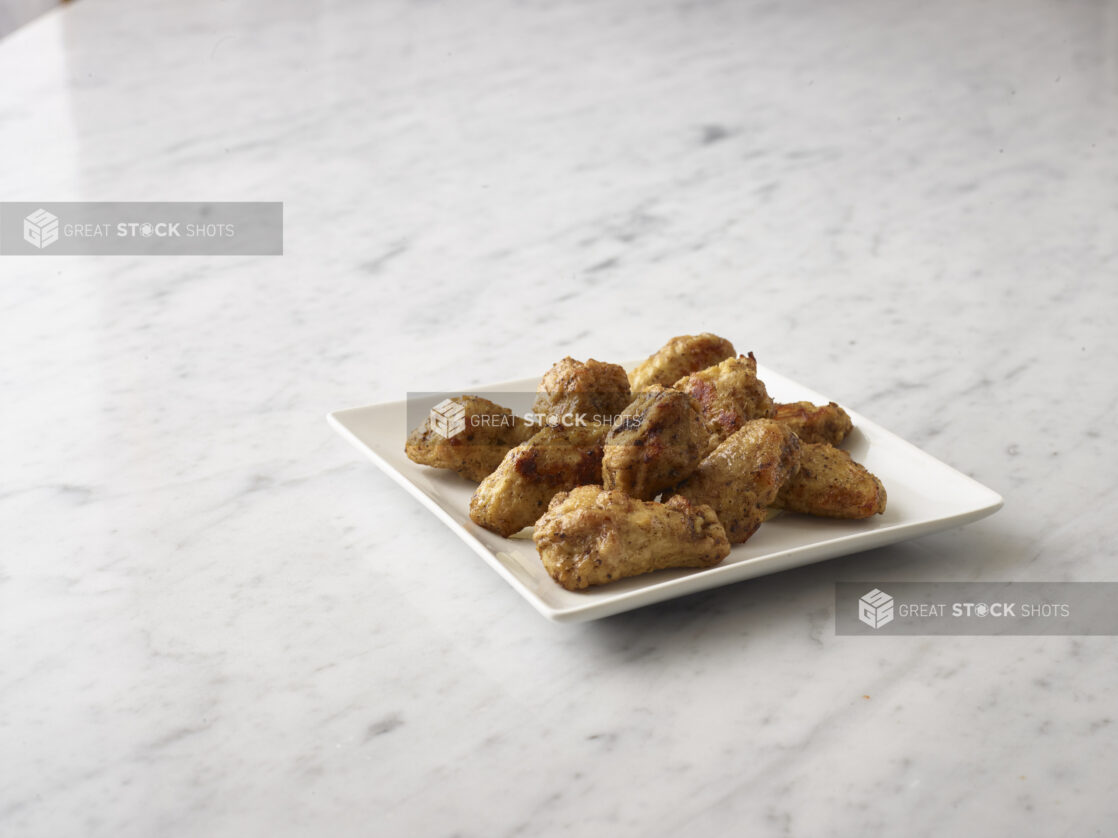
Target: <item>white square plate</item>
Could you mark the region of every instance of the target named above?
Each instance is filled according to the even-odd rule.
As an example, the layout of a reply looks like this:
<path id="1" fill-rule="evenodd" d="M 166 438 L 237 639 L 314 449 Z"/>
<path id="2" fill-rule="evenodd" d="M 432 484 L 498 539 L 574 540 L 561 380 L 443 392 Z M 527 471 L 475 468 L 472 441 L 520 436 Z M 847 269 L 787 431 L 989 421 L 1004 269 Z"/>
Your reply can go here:
<path id="1" fill-rule="evenodd" d="M 992 514 L 1002 506 L 1001 496 L 847 408 L 855 428 L 842 446 L 882 480 L 888 494 L 887 512 L 864 521 L 833 520 L 784 513 L 766 524 L 747 542 L 733 547 L 729 556 L 714 568 L 664 570 L 577 592 L 568 591 L 552 580 L 544 569 L 527 530 L 507 540 L 476 525 L 468 518 L 468 507 L 475 485 L 454 473 L 414 464 L 403 454 L 408 432 L 405 401 L 342 410 L 329 414 L 328 421 L 345 438 L 442 520 L 545 617 L 557 621 L 579 622 L 600 618 L 660 601 L 966 524 Z M 774 400 L 782 402 L 807 401 L 822 405 L 831 400 L 761 366 L 758 373 Z M 539 378 L 472 388 L 473 393 L 532 392 Z"/>

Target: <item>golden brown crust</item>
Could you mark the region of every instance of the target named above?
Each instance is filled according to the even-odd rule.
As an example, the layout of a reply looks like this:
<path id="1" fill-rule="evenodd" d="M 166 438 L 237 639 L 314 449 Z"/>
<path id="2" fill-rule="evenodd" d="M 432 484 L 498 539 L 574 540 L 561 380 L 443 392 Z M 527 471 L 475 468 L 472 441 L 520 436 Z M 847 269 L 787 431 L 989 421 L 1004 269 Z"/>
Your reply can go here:
<path id="1" fill-rule="evenodd" d="M 526 442 L 509 451 L 495 471 L 486 477 L 476 489 L 470 503 L 469 518 L 479 525 L 507 537 L 534 523 L 546 509 L 551 498 L 559 492 L 600 481 L 604 437 L 609 429 L 609 425 L 598 424 L 580 428 L 548 427 L 542 429 Z"/>
<path id="2" fill-rule="evenodd" d="M 690 394 L 697 401 L 712 430 L 711 444 L 714 448 L 750 420 L 772 417 L 774 405 L 763 382 L 758 379 L 756 359 L 751 351 L 747 356 L 731 357 L 718 364 L 684 377 L 674 383 L 673 388 Z"/>
<path id="3" fill-rule="evenodd" d="M 774 501 L 781 487 L 796 471 L 799 465 L 801 443 L 790 430 L 769 418 L 749 421 L 704 459 L 695 473 L 676 489 L 677 493 L 694 504 L 707 504 L 714 509 L 725 529 L 731 543 L 745 542 L 766 519 L 766 508 Z"/>
<path id="4" fill-rule="evenodd" d="M 602 482 L 606 489 L 619 489 L 638 499 L 651 500 L 664 490 L 686 478 L 698 465 L 709 448 L 709 428 L 695 400 L 685 393 L 658 385 L 654 385 L 638 395 L 617 420 L 606 437 L 603 461 Z"/>
<path id="5" fill-rule="evenodd" d="M 582 415 L 588 423 L 609 422 L 631 401 L 629 381 L 624 368 L 619 365 L 589 359 L 585 363 L 566 357 L 551 367 L 541 380 L 532 412 L 545 416 L 551 415 L 561 417 L 567 414 Z"/>
<path id="6" fill-rule="evenodd" d="M 722 561 L 731 549 L 724 531 L 710 506 L 693 506 L 682 498 L 674 498 L 666 504 L 636 500 L 619 491 L 607 491 L 598 486 L 583 486 L 554 496 L 547 511 L 537 522 L 534 538 L 541 559 L 549 574 L 562 586 L 573 591 L 660 569 L 679 567 L 711 567 Z"/>
<path id="7" fill-rule="evenodd" d="M 825 443 L 804 443 L 799 472 L 787 482 L 778 495 L 774 505 L 792 511 L 824 517 L 851 519 L 861 519 L 884 513 L 887 502 L 886 492 L 880 480 L 863 466 L 852 459 L 849 453 Z"/>
<path id="8" fill-rule="evenodd" d="M 736 354 L 732 342 L 710 333 L 702 333 L 698 335 L 686 335 L 674 337 L 656 352 L 635 368 L 629 375 L 632 393 L 637 394 L 648 387 L 657 384 L 669 386 L 683 377 L 716 364 Z"/>
<path id="9" fill-rule="evenodd" d="M 854 427 L 848 414 L 837 404 L 833 402 L 820 406 L 804 401 L 799 402 L 775 405 L 774 419 L 794 431 L 803 443 L 827 443 L 838 446 Z"/>
<path id="10" fill-rule="evenodd" d="M 449 438 L 445 438 L 433 430 L 428 419 L 410 433 L 405 443 L 405 453 L 412 461 L 422 465 L 452 470 L 470 480 L 479 482 L 495 469 L 509 450 L 530 437 L 534 430 L 524 419 L 514 416 L 512 411 L 484 398 L 474 395 L 464 395 L 448 400 L 464 407 L 465 429 Z"/>

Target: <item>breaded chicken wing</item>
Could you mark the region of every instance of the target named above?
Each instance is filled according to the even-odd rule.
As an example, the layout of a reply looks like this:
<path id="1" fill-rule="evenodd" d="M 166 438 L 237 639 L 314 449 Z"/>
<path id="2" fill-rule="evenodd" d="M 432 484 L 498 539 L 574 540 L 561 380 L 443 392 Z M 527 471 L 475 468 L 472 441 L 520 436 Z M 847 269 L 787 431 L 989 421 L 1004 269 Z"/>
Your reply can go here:
<path id="1" fill-rule="evenodd" d="M 567 414 L 581 414 L 589 422 L 610 422 L 631 400 L 629 381 L 625 370 L 619 365 L 589 359 L 585 363 L 566 357 L 551 367 L 541 380 L 532 412 L 544 416 L 563 416 Z"/>
<path id="2" fill-rule="evenodd" d="M 658 385 L 653 385 L 636 396 L 614 423 L 605 440 L 602 481 L 606 489 L 619 489 L 637 499 L 652 500 L 663 490 L 684 480 L 698 465 L 709 449 L 709 427 L 694 399 L 685 393 Z"/>
<path id="3" fill-rule="evenodd" d="M 733 346 L 728 340 L 709 333 L 703 333 L 695 336 L 687 335 L 674 337 L 660 349 L 635 368 L 628 376 L 634 396 L 653 384 L 669 386 L 683 377 L 716 364 L 736 354 Z"/>
<path id="4" fill-rule="evenodd" d="M 828 443 L 837 447 L 853 428 L 852 421 L 848 415 L 838 404 L 831 402 L 824 406 L 815 405 L 810 402 L 803 401 L 787 404 L 776 404 L 773 418 L 793 430 L 804 443 Z"/>
<path id="5" fill-rule="evenodd" d="M 750 352 L 748 356 L 731 357 L 718 364 L 684 377 L 674 383 L 673 388 L 690 394 L 699 404 L 712 429 L 712 446 L 718 445 L 750 420 L 772 417 L 773 403 L 762 381 L 757 378 L 757 361 Z"/>
<path id="6" fill-rule="evenodd" d="M 794 433 L 770 419 L 758 419 L 746 423 L 703 460 L 695 473 L 675 489 L 676 493 L 694 504 L 706 504 L 714 509 L 725 529 L 731 543 L 745 542 L 766 519 L 766 508 L 774 501 L 781 487 L 799 467 L 801 445 Z"/>
<path id="7" fill-rule="evenodd" d="M 790 511 L 825 517 L 853 519 L 867 518 L 885 511 L 887 500 L 886 492 L 880 480 L 852 458 L 849 453 L 825 443 L 805 443 L 802 447 L 800 469 L 782 488 L 773 505 Z"/>
<path id="8" fill-rule="evenodd" d="M 463 429 L 447 438 L 432 427 L 430 417 L 410 433 L 405 445 L 405 453 L 414 463 L 452 470 L 478 483 L 498 466 L 508 450 L 527 439 L 535 430 L 523 419 L 513 415 L 512 411 L 477 395 L 464 395 L 446 400 L 463 408 L 461 419 L 464 425 Z"/>
<path id="9" fill-rule="evenodd" d="M 534 539 L 544 567 L 561 586 L 573 591 L 660 569 L 679 567 L 708 568 L 719 563 L 729 552 L 730 546 L 722 526 L 709 506 L 693 506 L 679 496 L 664 504 L 637 500 L 620 491 L 607 491 L 598 486 L 583 486 L 553 498 L 547 511 L 536 524 Z"/>
<path id="10" fill-rule="evenodd" d="M 470 518 L 479 525 L 507 537 L 532 524 L 545 512 L 552 497 L 559 492 L 600 481 L 604 437 L 610 428 L 605 423 L 582 427 L 545 427 L 524 443 L 509 451 L 495 471 L 488 475 L 476 489 L 470 503 Z"/>

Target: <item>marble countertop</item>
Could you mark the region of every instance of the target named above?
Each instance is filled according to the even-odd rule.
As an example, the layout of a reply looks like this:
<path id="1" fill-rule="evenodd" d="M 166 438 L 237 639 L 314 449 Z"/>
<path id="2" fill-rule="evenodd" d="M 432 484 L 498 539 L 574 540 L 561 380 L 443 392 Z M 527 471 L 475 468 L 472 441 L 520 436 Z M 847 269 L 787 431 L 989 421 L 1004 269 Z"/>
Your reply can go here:
<path id="1" fill-rule="evenodd" d="M 1113 533 L 1118 281 L 1118 5 L 1039 2 L 628 2 L 510 3 L 79 0 L 0 40 L 0 198 L 7 200 L 275 200 L 286 204 L 283 257 L 0 257 L 0 834 L 7 836 L 590 835 L 1108 835 L 1118 819 L 1115 637 L 846 637 L 833 633 L 836 580 L 1118 580 Z M 705 330 L 725 335 L 770 367 L 840 400 L 1004 495 L 998 515 L 959 529 L 575 626 L 545 622 L 448 530 L 328 429 L 323 415 L 338 408 L 538 374 L 559 357 L 633 358 L 674 335 Z"/>

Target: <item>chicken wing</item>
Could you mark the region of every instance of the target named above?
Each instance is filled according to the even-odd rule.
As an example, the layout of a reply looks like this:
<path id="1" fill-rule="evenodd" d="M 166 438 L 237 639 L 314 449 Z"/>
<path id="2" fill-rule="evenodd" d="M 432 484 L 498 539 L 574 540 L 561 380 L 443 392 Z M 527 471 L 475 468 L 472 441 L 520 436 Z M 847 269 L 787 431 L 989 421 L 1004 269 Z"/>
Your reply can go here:
<path id="1" fill-rule="evenodd" d="M 464 395 L 447 400 L 464 409 L 461 420 L 464 424 L 461 430 L 447 437 L 432 427 L 430 417 L 410 433 L 405 445 L 405 453 L 414 463 L 452 470 L 468 479 L 479 482 L 495 469 L 509 450 L 527 439 L 535 430 L 523 419 L 513 415 L 512 411 L 477 395 Z"/>
<path id="2" fill-rule="evenodd" d="M 758 380 L 756 359 L 750 352 L 748 356 L 731 357 L 718 364 L 684 377 L 674 383 L 673 388 L 690 394 L 699 404 L 712 429 L 712 446 L 718 445 L 749 421 L 773 416 L 773 403 L 762 381 Z"/>
<path id="3" fill-rule="evenodd" d="M 548 573 L 563 587 L 573 591 L 660 569 L 679 567 L 712 567 L 728 555 L 730 546 L 722 526 L 710 506 L 693 506 L 681 497 L 674 498 L 666 504 L 637 500 L 620 491 L 605 490 L 598 486 L 583 486 L 554 496 L 547 511 L 537 522 L 534 537 L 540 557 Z"/>
<path id="4" fill-rule="evenodd" d="M 766 519 L 766 509 L 776 498 L 781 486 L 798 469 L 801 445 L 794 433 L 769 418 L 749 421 L 704 459 L 694 474 L 676 488 L 676 493 L 694 504 L 706 504 L 713 508 L 724 527 L 731 543 L 745 542 Z"/>
<path id="5" fill-rule="evenodd" d="M 852 458 L 849 453 L 825 443 L 805 443 L 802 447 L 800 469 L 781 489 L 773 505 L 790 511 L 825 517 L 854 519 L 865 518 L 884 513 L 887 501 L 886 492 L 880 480 Z"/>
<path id="6" fill-rule="evenodd" d="M 582 414 L 588 423 L 597 422 L 612 423 L 613 419 L 631 400 L 629 380 L 622 366 L 590 359 L 584 363 L 567 357 L 551 367 L 541 380 L 532 412 L 544 416 L 563 416 L 569 414 Z"/>
<path id="7" fill-rule="evenodd" d="M 703 333 L 696 336 L 687 335 L 674 337 L 659 350 L 636 367 L 629 375 L 632 393 L 637 394 L 651 385 L 658 384 L 669 386 L 683 377 L 716 364 L 736 354 L 733 346 L 728 340 L 709 333 Z"/>
<path id="8" fill-rule="evenodd" d="M 827 443 L 838 446 L 853 428 L 852 421 L 848 415 L 840 406 L 833 402 L 821 407 L 805 401 L 785 404 L 777 404 L 772 418 L 793 430 L 804 443 Z"/>
<path id="9" fill-rule="evenodd" d="M 637 499 L 652 500 L 663 490 L 684 480 L 698 465 L 709 449 L 709 427 L 694 399 L 685 393 L 658 385 L 654 385 L 639 394 L 623 411 L 606 436 L 603 460 L 602 481 L 605 489 L 619 489 Z"/>
<path id="10" fill-rule="evenodd" d="M 470 518 L 477 524 L 506 537 L 534 523 L 546 509 L 551 498 L 559 492 L 600 481 L 604 437 L 609 429 L 608 425 L 596 424 L 578 428 L 545 427 L 524 443 L 509 451 L 495 471 L 488 475 L 477 488 L 470 502 Z"/>

